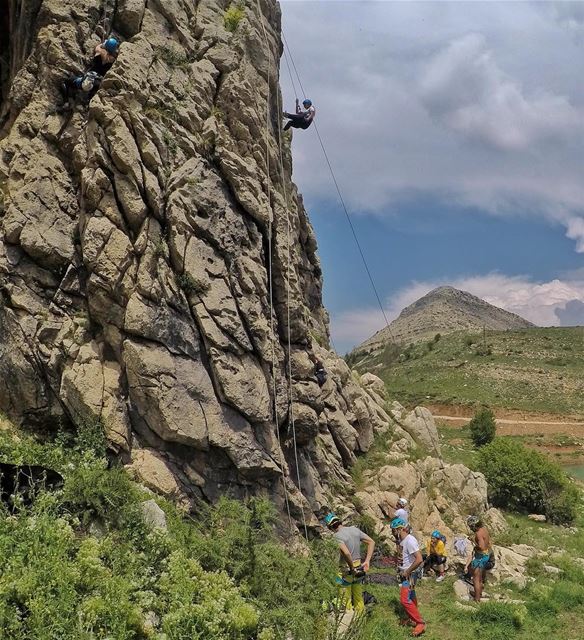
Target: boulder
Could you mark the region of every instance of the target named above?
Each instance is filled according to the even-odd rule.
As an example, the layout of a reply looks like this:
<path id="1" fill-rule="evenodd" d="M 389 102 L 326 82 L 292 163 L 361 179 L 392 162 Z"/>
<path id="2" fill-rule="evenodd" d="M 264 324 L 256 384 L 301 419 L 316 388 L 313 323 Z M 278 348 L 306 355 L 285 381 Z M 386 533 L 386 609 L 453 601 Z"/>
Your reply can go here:
<path id="1" fill-rule="evenodd" d="M 428 454 L 440 457 L 441 453 L 439 437 L 433 416 L 429 410 L 423 407 L 416 407 L 413 411 L 401 418 L 400 425 Z"/>
<path id="2" fill-rule="evenodd" d="M 141 503 L 140 506 L 144 523 L 149 527 L 156 530 L 166 531 L 167 527 L 166 516 L 164 512 L 152 498 Z"/>

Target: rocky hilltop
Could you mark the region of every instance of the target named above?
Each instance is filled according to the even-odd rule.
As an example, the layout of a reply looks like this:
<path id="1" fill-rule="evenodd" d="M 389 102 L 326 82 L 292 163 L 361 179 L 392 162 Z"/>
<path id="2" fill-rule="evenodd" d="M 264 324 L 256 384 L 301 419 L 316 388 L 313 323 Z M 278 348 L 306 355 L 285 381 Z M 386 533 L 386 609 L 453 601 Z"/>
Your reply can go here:
<path id="1" fill-rule="evenodd" d="M 529 328 L 535 326 L 530 322 L 515 314 L 490 304 L 480 298 L 469 293 L 449 286 L 442 286 L 433 290 L 402 310 L 399 316 L 387 327 L 379 331 L 355 349 L 355 352 L 377 350 L 390 342 L 406 344 L 432 338 L 438 333 L 445 334 L 461 330 L 476 331 L 486 328 L 492 330 L 508 330 Z"/>

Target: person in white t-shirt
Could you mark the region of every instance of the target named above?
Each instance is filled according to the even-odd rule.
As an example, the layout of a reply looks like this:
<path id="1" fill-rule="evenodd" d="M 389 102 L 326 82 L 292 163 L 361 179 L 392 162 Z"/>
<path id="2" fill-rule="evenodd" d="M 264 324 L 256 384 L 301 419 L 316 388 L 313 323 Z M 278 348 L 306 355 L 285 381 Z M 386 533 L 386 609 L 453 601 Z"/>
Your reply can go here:
<path id="1" fill-rule="evenodd" d="M 402 520 L 407 524 L 409 524 L 409 512 L 407 508 L 408 502 L 406 498 L 400 497 L 397 501 L 395 505 L 390 505 L 394 512 L 393 518 L 398 518 Z"/>
<path id="2" fill-rule="evenodd" d="M 417 599 L 415 591 L 415 585 L 421 574 L 421 569 L 423 565 L 423 560 L 419 544 L 415 537 L 409 533 L 409 524 L 400 518 L 395 518 L 391 523 L 392 531 L 398 540 L 402 551 L 402 558 L 399 566 L 400 582 L 400 601 L 408 617 L 401 623 L 414 625 L 412 636 L 417 637 L 423 634 L 426 626 L 417 606 Z"/>

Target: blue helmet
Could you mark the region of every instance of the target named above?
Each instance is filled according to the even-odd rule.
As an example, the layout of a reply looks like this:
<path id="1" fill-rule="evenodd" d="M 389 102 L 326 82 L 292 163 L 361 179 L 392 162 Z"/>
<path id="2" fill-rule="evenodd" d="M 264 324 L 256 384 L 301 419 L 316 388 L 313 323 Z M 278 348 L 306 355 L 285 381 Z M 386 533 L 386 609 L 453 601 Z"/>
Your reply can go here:
<path id="1" fill-rule="evenodd" d="M 305 98 L 302 104 L 309 107 L 312 106 L 312 101 L 309 99 Z"/>
<path id="2" fill-rule="evenodd" d="M 399 518 L 394 518 L 391 523 L 390 526 L 392 530 L 394 529 L 398 529 L 407 527 L 407 524 L 403 519 Z"/>
<path id="3" fill-rule="evenodd" d="M 327 527 L 332 528 L 341 524 L 341 523 L 340 519 L 332 512 L 330 512 L 325 516 L 324 520 L 324 524 L 325 523 Z"/>
<path id="4" fill-rule="evenodd" d="M 115 54 L 118 50 L 120 44 L 119 41 L 115 38 L 109 38 L 104 42 L 103 46 L 107 52 L 111 54 Z"/>
<path id="5" fill-rule="evenodd" d="M 431 534 L 432 539 L 433 538 L 440 539 L 441 537 L 441 535 L 439 531 L 438 530 L 434 530 Z"/>

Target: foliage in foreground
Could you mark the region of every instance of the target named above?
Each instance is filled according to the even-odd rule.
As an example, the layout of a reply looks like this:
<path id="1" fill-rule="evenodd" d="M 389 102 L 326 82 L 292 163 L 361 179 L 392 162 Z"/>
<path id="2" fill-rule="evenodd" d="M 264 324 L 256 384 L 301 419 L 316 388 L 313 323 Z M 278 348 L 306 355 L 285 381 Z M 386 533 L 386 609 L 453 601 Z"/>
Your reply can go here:
<path id="1" fill-rule="evenodd" d="M 479 469 L 485 474 L 489 487 L 489 495 L 495 505 L 521 512 L 544 513 L 551 522 L 561 524 L 571 524 L 575 519 L 580 498 L 579 491 L 569 479 L 561 467 L 542 454 L 527 448 L 520 443 L 508 438 L 496 438 L 493 442 L 481 448 L 478 458 Z"/>
<path id="2" fill-rule="evenodd" d="M 0 456 L 4 461 L 48 464 L 65 475 L 64 489 L 54 493 L 42 492 L 29 509 L 21 508 L 12 514 L 4 506 L 0 515 L 0 628 L 6 640 L 93 640 L 102 639 L 129 640 L 153 639 L 280 640 L 292 629 L 297 640 L 317 640 L 328 636 L 321 602 L 332 597 L 335 552 L 326 545 L 318 543 L 306 556 L 297 556 L 284 549 L 274 535 L 274 509 L 266 499 L 252 499 L 245 505 L 228 499 L 188 520 L 166 501 L 158 501 L 167 514 L 168 532 L 150 530 L 142 520 L 140 504 L 146 498 L 121 469 L 108 469 L 100 442 L 84 432 L 72 442 L 62 437 L 49 446 L 26 438 L 17 443 L 4 433 L 0 433 Z M 90 535 L 97 522 L 102 533 L 97 536 Z"/>

